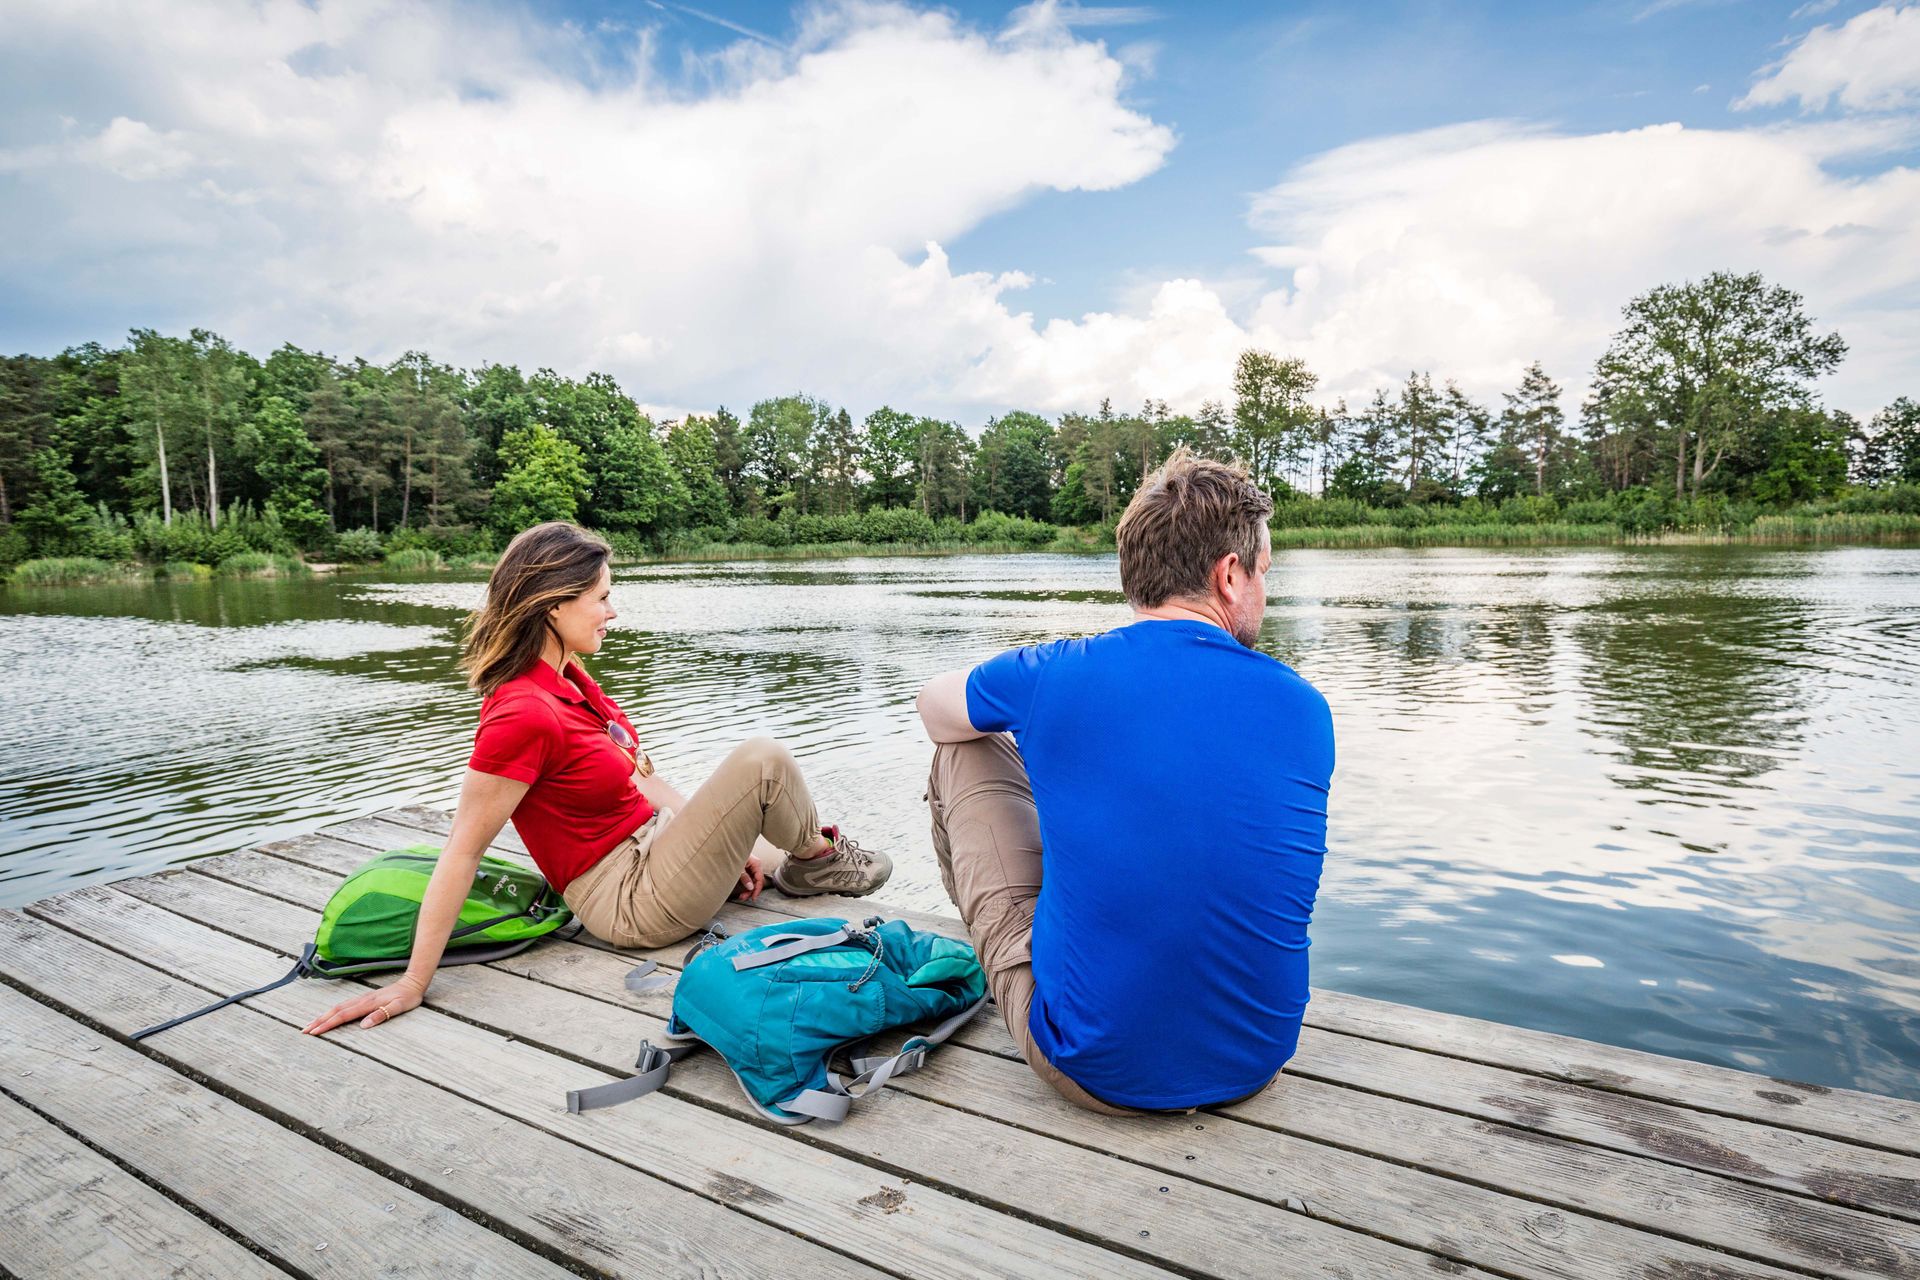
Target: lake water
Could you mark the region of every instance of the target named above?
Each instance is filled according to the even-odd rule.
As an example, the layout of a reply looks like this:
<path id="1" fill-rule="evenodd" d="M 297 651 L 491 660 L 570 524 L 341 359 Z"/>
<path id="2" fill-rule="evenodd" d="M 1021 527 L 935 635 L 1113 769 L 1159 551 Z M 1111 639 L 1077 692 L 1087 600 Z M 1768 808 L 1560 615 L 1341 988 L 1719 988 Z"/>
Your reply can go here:
<path id="1" fill-rule="evenodd" d="M 1312 679 L 1334 706 L 1339 746 L 1328 859 L 1313 931 L 1313 980 L 1321 986 L 1821 1083 L 1920 1098 L 1920 549 L 1663 548 L 1634 550 L 1292 552 L 1276 556 L 1262 646 Z M 290 835 L 391 804 L 455 797 L 476 710 L 455 669 L 455 624 L 482 596 L 478 580 L 355 578 L 0 592 L 0 906 Z M 898 858 L 887 901 L 944 910 L 920 800 L 929 751 L 912 716 L 912 696 L 926 676 L 1016 644 L 1123 624 L 1114 558 L 1029 555 L 630 567 L 615 574 L 620 620 L 593 669 L 632 715 L 665 774 L 686 787 L 743 737 L 768 732 L 790 745 L 806 768 L 824 816 Z"/>

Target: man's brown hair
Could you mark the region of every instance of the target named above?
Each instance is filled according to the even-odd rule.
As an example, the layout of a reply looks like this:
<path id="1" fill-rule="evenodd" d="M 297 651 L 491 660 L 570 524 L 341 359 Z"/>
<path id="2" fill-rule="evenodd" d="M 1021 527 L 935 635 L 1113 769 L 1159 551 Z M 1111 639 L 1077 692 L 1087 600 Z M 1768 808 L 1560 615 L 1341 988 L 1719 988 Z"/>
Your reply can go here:
<path id="1" fill-rule="evenodd" d="M 1210 596 L 1212 567 L 1225 555 L 1234 553 L 1250 575 L 1257 571 L 1261 528 L 1273 511 L 1273 499 L 1254 484 L 1243 467 L 1196 456 L 1182 445 L 1141 484 L 1116 528 L 1121 583 L 1126 596 L 1136 608 L 1154 608 L 1173 598 L 1199 599 Z"/>

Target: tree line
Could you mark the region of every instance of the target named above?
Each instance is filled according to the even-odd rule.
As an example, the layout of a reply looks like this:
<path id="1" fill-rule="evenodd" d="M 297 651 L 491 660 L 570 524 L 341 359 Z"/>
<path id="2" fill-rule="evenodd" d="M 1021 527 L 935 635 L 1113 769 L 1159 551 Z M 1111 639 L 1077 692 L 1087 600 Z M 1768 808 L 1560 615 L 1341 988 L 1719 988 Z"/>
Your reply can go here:
<path id="1" fill-rule="evenodd" d="M 1657 504 L 1666 515 L 1711 501 L 1787 506 L 1845 492 L 1920 484 L 1920 406 L 1902 397 L 1863 424 L 1820 405 L 1814 384 L 1845 357 L 1844 340 L 1815 327 L 1798 295 L 1753 275 L 1716 274 L 1635 297 L 1596 366 L 1576 423 L 1566 419 L 1561 388 L 1537 362 L 1493 405 L 1419 370 L 1356 406 L 1319 399 L 1316 375 L 1301 359 L 1249 350 L 1236 361 L 1231 398 L 1175 414 L 1161 401 L 1058 415 L 1008 411 L 970 430 L 961 423 L 884 406 L 856 421 L 845 408 L 799 393 L 657 423 L 607 374 L 574 378 L 497 363 L 462 371 L 416 351 L 383 365 L 284 346 L 259 360 L 205 329 L 176 337 L 141 328 L 113 349 L 97 343 L 0 361 L 0 561 L 68 554 L 209 560 L 245 547 L 326 554 L 395 542 L 483 552 L 538 519 L 574 518 L 636 551 L 700 542 L 793 540 L 795 530 L 873 540 L 968 527 L 986 514 L 1046 526 L 1110 526 L 1143 478 L 1177 446 L 1241 462 L 1293 512 L 1508 506 L 1547 512 L 1576 503 Z"/>

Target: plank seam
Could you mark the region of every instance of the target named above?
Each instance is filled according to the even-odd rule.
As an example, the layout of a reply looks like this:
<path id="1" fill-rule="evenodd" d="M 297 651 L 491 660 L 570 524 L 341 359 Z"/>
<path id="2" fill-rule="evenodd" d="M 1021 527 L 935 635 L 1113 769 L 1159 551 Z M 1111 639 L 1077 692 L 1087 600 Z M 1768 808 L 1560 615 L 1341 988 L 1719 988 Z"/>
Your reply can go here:
<path id="1" fill-rule="evenodd" d="M 82 1133 L 0 1082 L 0 1094 L 100 1157 L 117 1169 L 155 1192 L 216 1232 L 291 1275 L 310 1278 L 312 1273 L 295 1266 L 290 1259 L 284 1259 L 135 1166 L 129 1164 Z M 102 1031 L 87 1019 L 0 975 L 0 981 L 55 1012 L 95 1032 Z M 11 1275 L 0 1267 L 0 1274 Z"/>
<path id="2" fill-rule="evenodd" d="M 147 1042 L 134 1042 L 79 1010 L 25 987 L 1 973 L 1 981 L 76 1023 L 136 1051 L 195 1084 L 253 1112 L 308 1141 L 346 1159 L 403 1188 L 420 1195 L 578 1275 L 612 1280 L 610 1273 L 593 1268 L 543 1242 L 493 1218 L 489 1213 L 379 1160 L 213 1078 Z M 190 986 L 209 991 L 205 985 L 144 962 L 117 949 L 63 928 L 63 932 Z M 144 1181 L 165 1193 L 166 1188 L 143 1177 Z M 45 923 L 58 927 L 60 923 L 35 916 Z M 0 1092 L 13 1096 L 1 1083 Z M 82 1135 L 74 1134 L 80 1141 L 87 1141 Z"/>
<path id="3" fill-rule="evenodd" d="M 1278 1133 L 1294 1139 L 1448 1180 L 1518 1200 L 1564 1211 L 1631 1231 L 1641 1232 L 1653 1238 L 1669 1240 L 1723 1255 L 1729 1258 L 1750 1261 L 1814 1276 L 1823 1274 L 1816 1268 L 1800 1261 L 1756 1255 L 1730 1248 L 1724 1244 L 1700 1239 L 1614 1216 L 1608 1213 L 1574 1205 L 1568 1201 L 1551 1198 L 1535 1190 L 1514 1188 L 1480 1180 L 1457 1172 L 1436 1168 L 1300 1132 L 1252 1118 L 1222 1115 L 1215 1117 L 1262 1131 Z M 1628 1150 L 1593 1140 L 1539 1130 L 1485 1117 L 1474 1113 L 1423 1101 L 1414 1101 L 1312 1071 L 1297 1069 L 1290 1065 L 1290 1073 L 1361 1096 L 1380 1097 L 1399 1104 L 1414 1106 L 1473 1122 L 1493 1125 L 1505 1130 L 1528 1133 L 1577 1150 L 1584 1149 L 1602 1152 L 1614 1157 L 1636 1160 L 1685 1171 L 1689 1175 L 1758 1189 L 1764 1192 L 1829 1207 L 1833 1203 L 1809 1192 L 1705 1169 L 1676 1160 L 1670 1160 L 1644 1152 Z M 1131 1157 L 1069 1138 L 1064 1138 L 930 1095 L 920 1095 L 940 1105 L 1048 1139 L 1117 1158 L 1139 1167 L 1153 1169 L 1158 1173 L 1191 1181 L 1262 1203 L 1298 1212 L 1284 1204 L 1232 1187 L 1164 1169 Z M 566 986 L 513 970 L 510 961 L 501 961 L 488 966 L 530 981 L 633 1013 L 631 1006 L 590 991 Z M 1425 1252 L 1433 1252 L 1421 1244 L 1401 1241 L 1364 1229 L 1329 1219 L 1319 1219 L 1329 1225 Z M 1879 1219 L 1902 1223 L 1911 1221 L 1898 1215 L 1867 1206 L 1849 1204 L 1841 1207 Z M 956 1041 L 953 1046 L 966 1051 L 1011 1061 L 993 1050 Z M 252 886 L 215 876 L 225 883 L 278 900 L 286 901 Z M 1353 1038 L 1418 1052 L 1429 1051 L 1363 1036 Z M 559 1055 L 581 1061 L 582 1065 L 599 1069 L 599 1064 L 582 1060 L 563 1050 L 555 1049 Z M 598 950 L 609 950 L 586 942 L 564 941 L 562 945 L 576 945 Z M 1729 1115 L 1728 1119 L 1771 1127 L 1745 1117 Z M 1809 1133 L 1810 1136 L 1838 1142 L 1843 1141 L 1821 1133 Z M 331 838 L 369 848 L 360 842 L 336 835 Z M 675 965 L 669 961 L 660 963 L 662 968 L 675 969 Z M 1342 1035 L 1346 1033 L 1319 1028 L 1325 1034 Z M 696 1098 L 687 1098 L 697 1105 L 710 1106 Z M 404 825 L 389 819 L 378 819 L 391 825 Z M 312 869 L 333 873 L 329 867 L 317 867 Z M 1434 1054 L 1435 1057 L 1452 1059 L 1454 1055 Z M 312 909 L 303 903 L 291 903 L 304 909 Z M 1515 1069 L 1483 1063 L 1506 1071 Z M 1533 1075 L 1537 1073 L 1515 1071 L 1516 1074 Z M 422 830 L 423 836 L 436 834 Z"/>
<path id="4" fill-rule="evenodd" d="M 1208 1112 L 1213 1122 L 1243 1126 L 1254 1131 L 1280 1133 L 1293 1139 L 1468 1186 L 1523 1203 L 1553 1208 L 1655 1240 L 1664 1240 L 1707 1251 L 1732 1260 L 1744 1260 L 1816 1277 L 1823 1273 L 1804 1262 L 1752 1254 L 1717 1243 L 1613 1216 L 1533 1191 L 1521 1190 L 1328 1140 L 1250 1118 Z M 1314 1214 L 1309 1206 L 1294 1207 L 1286 1199 L 1263 1195 L 1200 1175 L 1175 1170 L 1132 1155 L 1103 1148 L 1091 1142 L 1054 1133 L 929 1094 L 915 1094 L 919 1099 L 1033 1136 L 1043 1141 L 1057 1142 L 1172 1178 L 1303 1216 L 1344 1231 L 1502 1275 L 1512 1274 L 1464 1256 L 1443 1253 L 1419 1241 L 1406 1240 L 1337 1218 Z M 897 1176 L 942 1187 L 950 1193 L 1053 1230 L 1063 1230 L 1062 1226 L 927 1178 L 915 1170 L 876 1158 L 859 1160 Z M 485 966 L 574 996 L 591 999 L 627 1013 L 639 1012 L 629 1006 L 578 987 L 571 987 L 512 969 L 510 959 Z M 308 910 L 307 904 L 285 899 L 239 880 L 202 872 L 221 883 Z M 541 1043 L 541 1049 L 595 1070 L 605 1070 L 604 1065 L 575 1055 L 556 1045 Z M 696 1097 L 684 1095 L 669 1087 L 668 1092 L 690 1103 L 734 1119 L 745 1119 Z M 498 1035 L 497 1029 L 441 1008 L 438 1013 Z M 786 1134 L 836 1154 L 846 1154 L 818 1143 L 804 1133 Z M 1549 1140 L 1577 1148 L 1595 1146 L 1547 1134 Z M 956 1046 L 991 1057 L 1003 1056 L 973 1045 Z M 1594 1147 L 1630 1159 L 1650 1159 L 1635 1153 L 1619 1153 L 1610 1148 Z M 1715 1180 L 1719 1175 L 1683 1166 L 1697 1176 Z M 1108 1249 L 1113 1246 L 1096 1237 L 1083 1237 Z M 1160 1258 L 1144 1258 L 1158 1265 L 1169 1265 Z M 220 932 L 241 936 L 216 925 L 208 925 Z M 148 903 L 179 915 L 163 903 Z M 667 961 L 661 968 L 672 970 L 678 967 Z M 1785 1195 L 1780 1189 L 1768 1186 L 1763 1189 Z M 1520 1127 L 1501 1124 L 1501 1128 L 1519 1131 Z M 566 943 L 601 950 L 588 944 Z M 249 937 L 256 945 L 267 945 Z M 1069 1226 L 1063 1233 L 1073 1234 Z"/>
<path id="5" fill-rule="evenodd" d="M 857 1253 L 846 1247 L 796 1231 L 790 1225 L 771 1217 L 760 1217 L 734 1204 L 705 1193 L 701 1187 L 673 1182 L 642 1165 L 625 1158 L 587 1146 L 555 1129 L 538 1130 L 566 1142 L 597 1158 L 603 1158 L 676 1188 L 696 1195 L 727 1210 L 785 1232 L 834 1254 L 904 1280 L 911 1280 L 911 1275 L 874 1258 Z M 1193 1280 L 1210 1280 L 1205 1273 L 1186 1270 L 1179 1264 L 1160 1257 L 1141 1254 L 1124 1246 L 1116 1246 L 1100 1238 L 1086 1235 L 976 1197 L 916 1174 L 910 1181 L 939 1190 L 945 1194 L 1029 1223 L 1063 1236 L 1073 1237 L 1106 1251 L 1127 1256 Z M 370 1163 L 347 1149 L 341 1153 L 405 1186 L 456 1211 L 500 1235 L 521 1244 L 522 1236 L 512 1228 L 499 1224 L 483 1211 L 469 1208 L 459 1201 L 422 1189 L 433 1185 L 410 1182 L 403 1174 L 396 1177 L 377 1163 Z M 233 1094 L 216 1083 L 205 1079 L 189 1068 L 183 1068 L 143 1042 L 132 1046 L 184 1076 L 305 1136 L 310 1136 L 299 1123 L 287 1123 L 269 1109 L 253 1106 L 246 1097 Z M 42 922 L 139 965 L 205 991 L 214 990 L 204 983 L 153 964 L 138 956 L 68 928 L 62 921 L 45 917 L 29 908 L 29 913 Z M 437 1007 L 435 1013 L 511 1042 L 526 1043 L 540 1051 L 598 1072 L 606 1071 L 602 1065 L 544 1045 L 532 1045 L 479 1022 Z M 389 1063 L 346 1042 L 335 1042 L 345 1051 L 355 1053 L 385 1068 L 440 1090 L 465 1103 L 469 1099 L 434 1080 Z M 716 1105 L 671 1091 L 681 1101 L 718 1115 L 732 1123 L 747 1124 L 756 1129 L 764 1128 L 780 1136 L 789 1136 L 786 1130 L 770 1124 L 752 1124 L 743 1117 L 726 1111 Z M 30 995 L 74 1020 L 124 1043 L 124 1037 L 112 1029 L 98 1024 L 83 1014 L 42 998 L 36 992 L 26 991 Z M 551 1255 L 543 1248 L 538 1252 L 575 1273 L 590 1276 L 604 1276 L 608 1273 L 586 1268 L 578 1261 L 564 1255 Z M 198 920 L 193 922 L 242 941 L 271 950 L 278 949 L 256 939 L 246 938 Z M 830 1154 L 864 1168 L 880 1170 L 879 1166 L 844 1151 L 830 1150 Z M 124 895 L 146 907 L 168 912 L 185 919 L 193 919 L 162 905 Z M 270 1015 L 243 1005 L 233 1006 L 282 1026 L 290 1025 Z M 346 979 L 364 986 L 371 985 L 364 979 Z M 322 1137 L 316 1141 L 328 1146 L 333 1141 Z M 18 986 L 0 975 L 11 986 Z"/>
<path id="6" fill-rule="evenodd" d="M 930 1176 L 923 1171 L 884 1160 L 875 1153 L 856 1153 L 822 1142 L 805 1133 L 726 1109 L 721 1103 L 686 1093 L 669 1084 L 664 1091 L 683 1102 L 714 1114 L 732 1123 L 739 1123 L 780 1138 L 796 1140 L 816 1150 L 912 1182 L 939 1189 L 943 1193 L 1064 1236 L 1075 1238 L 1108 1252 L 1117 1253 L 1196 1280 L 1207 1280 L 1207 1273 L 1190 1269 L 1167 1257 L 1141 1251 L 1121 1240 L 1091 1233 L 1070 1222 L 1057 1221 Z M 936 1099 L 913 1095 L 963 1113 L 1048 1141 L 1085 1150 L 1139 1168 L 1151 1169 L 1159 1176 L 1175 1178 L 1315 1220 L 1324 1226 L 1376 1240 L 1428 1256 L 1446 1258 L 1423 1245 L 1397 1239 L 1372 1230 L 1289 1207 L 1283 1203 L 1249 1195 L 1242 1190 L 1159 1168 L 1108 1151 L 1009 1122 L 1002 1118 L 943 1103 Z M 608 1070 L 604 1064 L 552 1043 L 525 1042 L 483 1022 L 449 1009 L 434 1007 L 434 1013 L 512 1042 L 529 1043 L 543 1052 L 599 1073 Z M 512 971 L 504 961 L 484 966 L 509 976 L 574 995 L 598 999 L 583 992 Z M 195 919 L 194 922 L 230 937 L 286 955 L 294 954 L 272 943 L 244 935 L 211 922 Z M 193 918 L 167 904 L 133 898 L 144 905 L 187 919 Z M 1465 1259 L 1454 1259 L 1496 1275 L 1512 1278 L 1516 1273 L 1499 1271 Z M 630 1013 L 639 1012 L 607 1000 L 609 1006 Z M 372 977 L 352 979 L 361 985 L 373 986 Z M 201 984 L 175 974 L 175 978 L 206 989 Z M 249 886 L 236 884 L 237 888 L 258 893 Z M 221 877 L 209 876 L 223 883 L 235 884 Z M 874 1266 L 871 1258 L 854 1258 Z M 844 1256 L 853 1257 L 844 1250 L 834 1250 Z M 292 903 L 307 910 L 306 904 Z"/>

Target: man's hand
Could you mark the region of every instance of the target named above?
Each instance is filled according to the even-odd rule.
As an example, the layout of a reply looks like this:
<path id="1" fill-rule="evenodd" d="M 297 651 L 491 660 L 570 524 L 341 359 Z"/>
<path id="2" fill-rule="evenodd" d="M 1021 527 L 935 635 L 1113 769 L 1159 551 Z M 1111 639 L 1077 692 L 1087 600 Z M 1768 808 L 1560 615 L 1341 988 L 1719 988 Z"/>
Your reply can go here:
<path id="1" fill-rule="evenodd" d="M 350 1020 L 360 1018 L 360 1026 L 368 1028 L 378 1026 L 420 1005 L 425 990 L 410 977 L 404 976 L 393 983 L 339 1004 L 304 1027 L 304 1034 L 320 1035 Z"/>
<path id="2" fill-rule="evenodd" d="M 733 896 L 737 899 L 745 901 L 756 901 L 764 888 L 765 878 L 762 861 L 757 854 L 750 854 L 740 879 L 737 891 Z"/>

